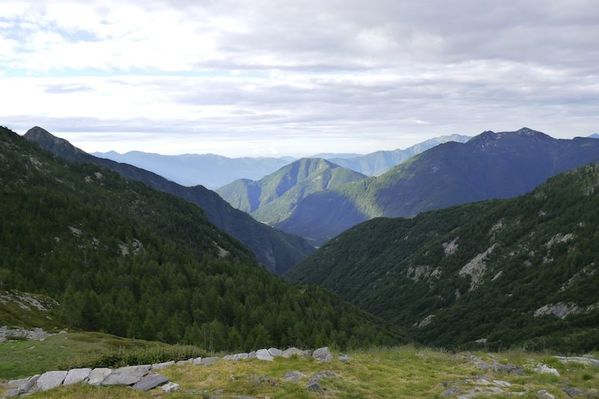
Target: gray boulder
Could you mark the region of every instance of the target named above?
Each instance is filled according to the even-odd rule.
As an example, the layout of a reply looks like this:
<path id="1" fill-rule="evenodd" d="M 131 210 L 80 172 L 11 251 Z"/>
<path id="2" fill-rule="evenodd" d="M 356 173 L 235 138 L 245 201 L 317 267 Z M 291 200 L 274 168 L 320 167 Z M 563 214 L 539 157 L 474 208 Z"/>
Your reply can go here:
<path id="1" fill-rule="evenodd" d="M 50 371 L 42 374 L 37 380 L 36 385 L 36 389 L 40 391 L 46 391 L 57 387 L 61 385 L 67 375 L 67 371 Z"/>
<path id="2" fill-rule="evenodd" d="M 130 385 L 135 384 L 141 380 L 150 370 L 150 365 L 142 365 L 140 366 L 132 366 L 124 367 L 116 369 L 102 381 L 101 385 Z"/>
<path id="3" fill-rule="evenodd" d="M 283 380 L 289 382 L 296 382 L 300 380 L 305 377 L 305 375 L 299 371 L 291 371 L 287 373 L 283 376 Z"/>
<path id="4" fill-rule="evenodd" d="M 332 361 L 333 357 L 328 347 L 317 348 L 313 353 L 312 356 L 315 360 L 322 362 L 328 362 Z"/>
<path id="5" fill-rule="evenodd" d="M 167 383 L 161 386 L 162 391 L 167 392 L 167 393 L 174 392 L 180 390 L 180 385 L 172 382 L 167 382 Z"/>
<path id="6" fill-rule="evenodd" d="M 93 369 L 87 368 L 80 368 L 74 369 L 69 370 L 67 375 L 62 385 L 70 385 L 80 383 L 85 381 L 89 376 L 92 370 Z"/>
<path id="7" fill-rule="evenodd" d="M 162 369 L 173 365 L 176 363 L 173 361 L 166 361 L 168 362 L 156 363 L 158 364 L 153 364 L 151 368 L 154 369 Z"/>
<path id="8" fill-rule="evenodd" d="M 188 360 L 183 360 L 175 362 L 176 365 L 188 365 L 192 364 L 193 360 L 194 359 L 186 359 Z"/>
<path id="9" fill-rule="evenodd" d="M 542 399 L 555 399 L 555 396 L 547 391 L 548 390 L 541 390 L 537 391 L 537 398 Z"/>
<path id="10" fill-rule="evenodd" d="M 35 389 L 37 381 L 41 375 L 36 375 L 31 377 L 22 379 L 9 381 L 6 386 L 10 389 L 5 393 L 5 397 L 14 397 L 22 394 L 26 394 L 31 392 Z"/>
<path id="11" fill-rule="evenodd" d="M 201 357 L 197 357 L 192 360 L 192 364 L 195 365 L 201 365 L 202 359 Z"/>
<path id="12" fill-rule="evenodd" d="M 350 357 L 346 354 L 340 354 L 338 357 L 339 361 L 346 363 L 350 361 Z"/>
<path id="13" fill-rule="evenodd" d="M 169 382 L 167 378 L 159 374 L 150 374 L 143 377 L 137 382 L 133 386 L 134 389 L 142 391 L 148 391 L 152 389 L 165 384 Z"/>
<path id="14" fill-rule="evenodd" d="M 88 384 L 93 385 L 100 385 L 112 372 L 112 370 L 108 368 L 96 368 L 91 371 L 91 372 L 88 378 Z"/>
<path id="15" fill-rule="evenodd" d="M 276 348 L 269 348 L 268 351 L 273 358 L 276 357 L 280 357 L 284 354 L 283 353 L 280 349 Z"/>
<path id="16" fill-rule="evenodd" d="M 273 361 L 273 357 L 272 356 L 267 349 L 261 349 L 257 351 L 256 352 L 256 357 L 258 360 L 267 361 Z"/>
<path id="17" fill-rule="evenodd" d="M 248 353 L 239 353 L 234 355 L 233 356 L 233 360 L 242 360 L 250 358 Z"/>
<path id="18" fill-rule="evenodd" d="M 216 363 L 219 359 L 218 357 L 206 357 L 208 358 L 203 358 L 201 361 L 201 365 L 208 366 L 210 366 Z"/>
<path id="19" fill-rule="evenodd" d="M 570 397 L 577 397 L 583 395 L 583 391 L 580 389 L 573 387 L 566 387 L 562 389 L 564 393 L 565 393 Z"/>
<path id="20" fill-rule="evenodd" d="M 257 351 L 252 351 L 248 354 L 248 358 L 251 359 L 255 359 L 257 357 L 256 352 Z"/>
<path id="21" fill-rule="evenodd" d="M 307 390 L 313 392 L 323 392 L 323 390 L 319 383 L 315 382 L 314 382 L 307 384 Z"/>
<path id="22" fill-rule="evenodd" d="M 304 355 L 304 351 L 294 347 L 292 347 L 287 349 L 282 353 L 282 357 L 287 358 L 289 358 L 293 356 L 303 357 Z"/>

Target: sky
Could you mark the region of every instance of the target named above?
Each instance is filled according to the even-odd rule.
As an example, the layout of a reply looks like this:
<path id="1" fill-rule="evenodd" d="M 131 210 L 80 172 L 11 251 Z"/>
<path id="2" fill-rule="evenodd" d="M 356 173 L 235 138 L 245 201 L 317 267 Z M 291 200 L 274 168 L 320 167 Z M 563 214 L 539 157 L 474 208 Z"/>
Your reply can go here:
<path id="1" fill-rule="evenodd" d="M 456 133 L 474 135 L 485 130 L 515 130 L 525 126 L 559 137 L 585 136 L 599 130 L 599 6 L 598 0 L 408 0 L 250 0 L 22 1 L 0 0 L 0 124 L 22 133 L 36 124 L 88 151 L 137 150 L 167 154 L 211 152 L 229 156 L 301 156 L 324 152 L 367 152 L 405 147 L 435 136 Z"/>

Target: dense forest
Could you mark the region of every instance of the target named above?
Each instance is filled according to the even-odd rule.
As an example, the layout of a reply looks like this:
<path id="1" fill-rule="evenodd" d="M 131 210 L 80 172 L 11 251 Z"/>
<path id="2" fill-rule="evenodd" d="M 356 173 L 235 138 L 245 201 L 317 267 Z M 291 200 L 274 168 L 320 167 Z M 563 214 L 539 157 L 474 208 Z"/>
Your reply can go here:
<path id="1" fill-rule="evenodd" d="M 556 176 L 529 194 L 514 199 L 487 201 L 425 213 L 411 219 L 378 218 L 357 226 L 334 239 L 289 273 L 290 280 L 323 285 L 364 309 L 409 330 L 413 337 L 427 344 L 456 347 L 476 346 L 482 343 L 491 348 L 504 348 L 516 345 L 535 349 L 556 348 L 565 350 L 584 351 L 599 348 L 599 229 L 599 163 Z"/>
<path id="2" fill-rule="evenodd" d="M 123 336 L 200 345 L 209 350 L 240 349 L 248 350 L 271 345 L 309 347 L 328 345 L 347 347 L 401 342 L 402 337 L 397 331 L 320 288 L 296 287 L 272 275 L 257 265 L 253 255 L 238 242 L 220 231 L 209 222 L 200 208 L 181 199 L 154 190 L 141 183 L 125 179 L 113 172 L 93 165 L 67 164 L 5 128 L 0 129 L 0 289 L 14 289 L 48 295 L 60 302 L 60 310 L 68 324 L 79 329 L 104 331 Z"/>

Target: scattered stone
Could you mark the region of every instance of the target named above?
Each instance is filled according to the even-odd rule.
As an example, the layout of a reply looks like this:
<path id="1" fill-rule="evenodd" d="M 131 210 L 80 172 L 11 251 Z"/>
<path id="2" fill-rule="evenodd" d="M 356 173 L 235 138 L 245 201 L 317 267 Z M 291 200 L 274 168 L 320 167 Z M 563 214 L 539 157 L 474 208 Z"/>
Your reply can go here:
<path id="1" fill-rule="evenodd" d="M 67 375 L 67 371 L 50 371 L 42 374 L 37 380 L 36 385 L 36 389 L 40 391 L 46 391 L 50 389 L 55 388 L 61 385 Z"/>
<path id="2" fill-rule="evenodd" d="M 47 332 L 40 328 L 34 328 L 30 330 L 18 327 L 14 328 L 10 328 L 6 326 L 0 326 L 0 342 L 4 342 L 8 340 L 15 339 L 24 339 L 29 340 L 44 341 L 48 337 L 54 335 Z"/>
<path id="3" fill-rule="evenodd" d="M 350 361 L 350 356 L 346 354 L 340 354 L 338 357 L 339 361 L 346 363 Z"/>
<path id="4" fill-rule="evenodd" d="M 594 358 L 585 356 L 571 357 L 567 357 L 553 356 L 557 359 L 562 363 L 564 364 L 571 363 L 582 364 L 580 365 L 599 367 L 599 360 Z"/>
<path id="5" fill-rule="evenodd" d="M 164 362 L 152 365 L 152 369 L 162 369 L 173 365 L 176 363 L 173 361 L 166 361 L 168 362 Z M 197 358 L 200 359 L 202 358 Z M 195 362 L 195 359 L 194 360 Z"/>
<path id="6" fill-rule="evenodd" d="M 292 347 L 287 349 L 282 353 L 282 357 L 287 358 L 291 358 L 289 357 L 296 356 L 300 357 L 304 356 L 304 351 L 294 347 Z"/>
<path id="7" fill-rule="evenodd" d="M 460 391 L 458 387 L 456 386 L 452 386 L 442 392 L 441 396 L 446 397 L 454 396 L 458 394 Z"/>
<path id="8" fill-rule="evenodd" d="M 100 385 L 112 372 L 112 370 L 108 368 L 96 368 L 91 371 L 91 372 L 88 378 L 88 384 L 93 385 Z"/>
<path id="9" fill-rule="evenodd" d="M 216 363 L 219 359 L 218 357 L 206 357 L 208 358 L 203 358 L 201 361 L 201 365 L 208 366 L 210 366 Z"/>
<path id="10" fill-rule="evenodd" d="M 305 375 L 299 371 L 289 371 L 291 372 L 287 372 L 283 377 L 283 380 L 289 382 L 296 382 L 305 377 Z"/>
<path id="11" fill-rule="evenodd" d="M 249 358 L 249 354 L 247 353 L 239 353 L 234 355 L 233 356 L 233 360 L 244 360 Z"/>
<path id="12" fill-rule="evenodd" d="M 257 351 L 256 352 L 256 357 L 258 360 L 267 361 L 273 361 L 273 357 L 272 356 L 267 349 L 261 349 Z"/>
<path id="13" fill-rule="evenodd" d="M 541 364 L 534 368 L 535 372 L 543 374 L 550 374 L 559 377 L 560 373 L 556 369 L 551 367 L 544 364 Z"/>
<path id="14" fill-rule="evenodd" d="M 180 390 L 180 385 L 172 382 L 167 382 L 167 383 L 161 386 L 162 391 L 167 392 L 167 393 L 174 392 Z"/>
<path id="15" fill-rule="evenodd" d="M 308 384 L 315 383 L 319 383 L 322 379 L 335 378 L 338 376 L 332 371 L 328 370 L 324 371 L 321 371 L 314 374 L 310 379 L 308 383 Z"/>
<path id="16" fill-rule="evenodd" d="M 150 365 L 143 365 L 141 366 L 131 366 L 119 368 L 114 370 L 100 385 L 130 385 L 135 384 L 141 380 L 150 370 Z"/>
<path id="17" fill-rule="evenodd" d="M 333 358 L 333 357 L 328 347 L 317 348 L 313 353 L 312 356 L 315 360 L 322 362 L 330 362 Z"/>
<path id="18" fill-rule="evenodd" d="M 537 391 L 537 398 L 542 399 L 555 399 L 555 396 L 550 393 L 546 390 L 541 390 Z"/>
<path id="19" fill-rule="evenodd" d="M 255 384 L 259 385 L 264 384 L 272 386 L 276 386 L 277 385 L 277 381 L 271 377 L 267 375 L 263 375 L 263 376 L 256 377 L 254 380 Z"/>
<path id="20" fill-rule="evenodd" d="M 29 393 L 33 391 L 40 376 L 41 375 L 36 375 L 31 377 L 22 379 L 9 381 L 7 385 L 10 389 L 5 394 L 6 397 L 12 397 L 20 395 Z"/>
<path id="21" fill-rule="evenodd" d="M 313 383 L 309 383 L 307 386 L 307 390 L 313 392 L 323 392 L 323 390 L 319 383 L 315 382 Z"/>
<path id="22" fill-rule="evenodd" d="M 165 384 L 169 382 L 167 378 L 159 374 L 150 374 L 137 381 L 133 386 L 134 389 L 142 391 L 148 391 L 161 385 Z"/>
<path id="23" fill-rule="evenodd" d="M 273 357 L 280 357 L 284 354 L 283 353 L 280 349 L 274 348 L 269 348 L 268 350 L 269 354 Z"/>
<path id="24" fill-rule="evenodd" d="M 256 352 L 257 351 L 252 351 L 248 354 L 248 358 L 251 359 L 255 359 L 257 357 Z"/>
<path id="25" fill-rule="evenodd" d="M 564 393 L 565 393 L 570 397 L 574 397 L 581 396 L 583 393 L 584 392 L 580 389 L 573 387 L 566 387 L 562 389 Z"/>
<path id="26" fill-rule="evenodd" d="M 80 383 L 85 381 L 89 376 L 92 370 L 89 368 L 80 368 L 74 369 L 69 370 L 67 375 L 64 380 L 63 385 L 70 385 Z"/>

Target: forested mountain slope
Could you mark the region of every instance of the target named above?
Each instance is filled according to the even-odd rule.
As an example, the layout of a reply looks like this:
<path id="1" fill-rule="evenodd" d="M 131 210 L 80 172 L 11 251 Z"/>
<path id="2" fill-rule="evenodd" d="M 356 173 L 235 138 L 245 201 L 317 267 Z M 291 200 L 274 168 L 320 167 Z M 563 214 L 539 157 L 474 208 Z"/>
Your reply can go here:
<path id="1" fill-rule="evenodd" d="M 189 342 L 214 350 L 233 348 L 248 350 L 269 345 L 311 347 L 326 344 L 346 346 L 396 342 L 398 337 L 382 324 L 321 289 L 308 289 L 293 287 L 257 265 L 251 252 L 210 223 L 199 207 L 95 165 L 66 163 L 7 129 L 0 128 L 0 274 L 3 289 L 14 289 L 48 295 L 60 303 L 65 322 L 76 328 L 104 331 L 123 336 L 174 342 Z"/>
<path id="2" fill-rule="evenodd" d="M 237 239 L 254 252 L 259 262 L 269 270 L 277 274 L 282 274 L 314 251 L 313 247 L 300 237 L 288 234 L 258 222 L 245 213 L 233 208 L 216 193 L 200 185 L 191 187 L 185 187 L 164 178 L 156 174 L 134 166 L 92 156 L 71 145 L 68 141 L 55 137 L 42 128 L 34 127 L 27 132 L 24 137 L 65 160 L 71 162 L 96 164 L 112 170 L 127 178 L 140 181 L 156 189 L 175 195 L 201 207 L 210 222 Z"/>
<path id="3" fill-rule="evenodd" d="M 361 224 L 335 238 L 290 272 L 288 277 L 294 281 L 318 284 L 334 291 L 365 310 L 409 329 L 416 338 L 427 344 L 450 346 L 470 346 L 478 340 L 493 348 L 521 345 L 531 348 L 550 347 L 581 351 L 599 348 L 599 228 L 599 164 L 595 163 L 555 177 L 529 194 L 512 199 L 487 201 L 424 213 L 410 219 L 378 218 Z"/>

